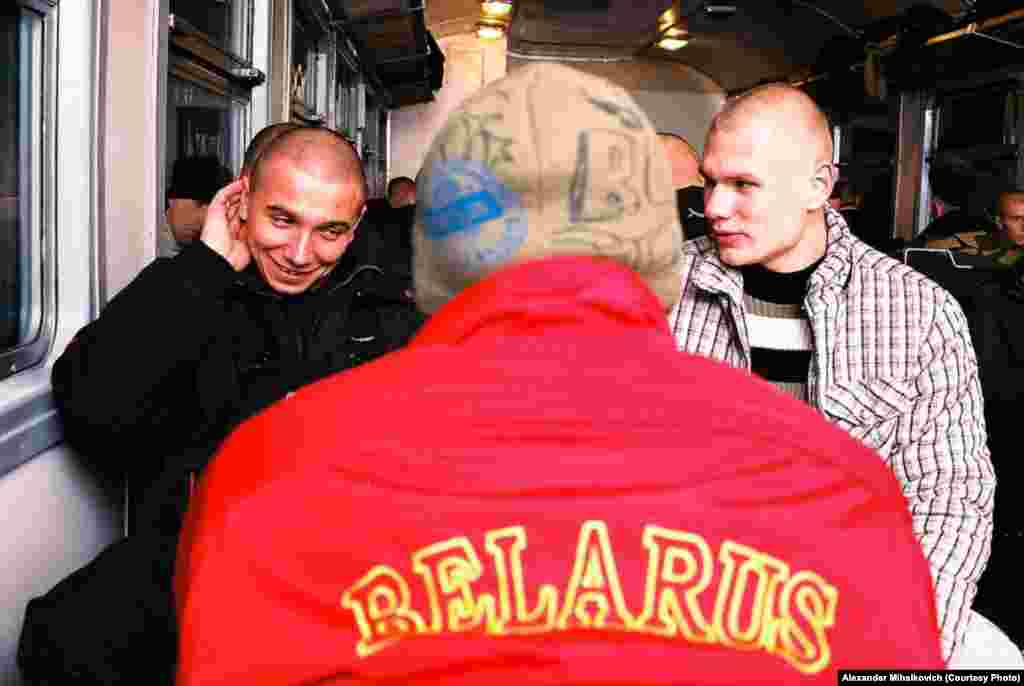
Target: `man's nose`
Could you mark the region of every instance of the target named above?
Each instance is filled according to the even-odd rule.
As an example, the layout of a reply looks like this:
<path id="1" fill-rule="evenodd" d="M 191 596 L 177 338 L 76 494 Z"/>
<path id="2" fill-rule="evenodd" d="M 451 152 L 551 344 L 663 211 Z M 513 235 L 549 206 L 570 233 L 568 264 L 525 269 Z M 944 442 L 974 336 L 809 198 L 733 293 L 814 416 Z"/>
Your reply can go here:
<path id="1" fill-rule="evenodd" d="M 731 203 L 727 189 L 723 188 L 719 183 L 713 186 L 706 187 L 704 197 L 704 212 L 707 219 L 728 217 L 731 211 Z"/>
<path id="2" fill-rule="evenodd" d="M 300 231 L 290 240 L 286 254 L 287 259 L 295 266 L 302 266 L 308 264 L 312 258 L 312 231 Z"/>

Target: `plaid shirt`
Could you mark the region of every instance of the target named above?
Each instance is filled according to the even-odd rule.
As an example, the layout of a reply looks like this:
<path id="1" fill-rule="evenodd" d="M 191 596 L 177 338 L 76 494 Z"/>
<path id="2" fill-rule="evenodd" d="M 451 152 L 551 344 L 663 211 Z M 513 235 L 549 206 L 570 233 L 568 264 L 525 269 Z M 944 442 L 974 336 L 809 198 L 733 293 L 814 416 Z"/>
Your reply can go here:
<path id="1" fill-rule="evenodd" d="M 838 212 L 826 211 L 828 237 L 825 257 L 811 277 L 803 306 L 816 341 L 808 376 L 808 402 L 826 417 L 878 452 L 893 470 L 908 501 L 915 529 L 933 573 L 946 660 L 962 641 L 978 579 L 989 556 L 995 479 L 987 445 L 977 361 L 963 311 L 948 293 L 921 274 L 875 250 L 853 236 Z M 751 352 L 741 273 L 720 261 L 711 238 L 705 237 L 685 243 L 681 298 L 669 319 L 679 350 L 703 355 L 749 371 Z"/>

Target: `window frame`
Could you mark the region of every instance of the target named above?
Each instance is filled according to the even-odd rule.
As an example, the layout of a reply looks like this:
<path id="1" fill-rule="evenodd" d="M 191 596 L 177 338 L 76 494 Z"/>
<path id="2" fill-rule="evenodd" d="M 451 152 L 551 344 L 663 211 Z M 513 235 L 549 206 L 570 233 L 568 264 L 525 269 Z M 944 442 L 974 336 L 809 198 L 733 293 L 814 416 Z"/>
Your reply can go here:
<path id="1" fill-rule="evenodd" d="M 32 144 L 30 148 L 30 201 L 34 210 L 30 216 L 33 227 L 30 233 L 38 238 L 38 254 L 33 256 L 33 277 L 39 279 L 39 299 L 31 307 L 38 310 L 32 317 L 40 322 L 33 338 L 17 346 L 0 350 L 0 381 L 44 362 L 53 343 L 56 329 L 55 265 L 56 259 L 55 237 L 56 229 L 56 185 L 55 134 L 57 90 L 57 27 L 56 4 L 42 0 L 17 0 L 15 7 L 38 14 L 41 37 L 37 46 L 39 63 L 38 70 L 40 93 L 33 97 L 33 106 L 40 110 L 32 116 Z"/>
<path id="2" fill-rule="evenodd" d="M 289 81 L 289 109 L 291 121 L 305 125 L 319 126 L 328 125 L 333 104 L 329 101 L 334 97 L 331 79 L 332 65 L 332 54 L 337 50 L 334 33 L 330 26 L 329 17 L 319 11 L 314 3 L 302 2 L 293 2 L 290 9 L 291 13 L 288 65 Z M 294 54 L 297 31 L 311 38 L 302 57 L 301 63 L 296 63 Z M 300 65 L 303 69 L 301 81 L 297 81 L 295 68 Z"/>
<path id="3" fill-rule="evenodd" d="M 253 117 L 253 90 L 266 81 L 266 75 L 253 65 L 255 16 L 257 9 L 257 0 L 242 0 L 232 11 L 231 21 L 239 20 L 245 25 L 232 32 L 233 45 L 229 46 L 220 45 L 190 23 L 185 17 L 167 13 L 167 58 L 163 78 L 165 97 L 162 109 L 162 135 L 166 135 L 168 110 L 171 106 L 170 79 L 174 78 L 196 88 L 225 99 L 231 128 L 226 142 L 225 159 L 221 160 L 234 174 L 240 168 L 246 144 L 251 134 Z M 177 142 L 165 140 L 160 162 L 166 167 L 168 151 Z M 166 182 L 160 190 L 161 208 L 166 207 Z"/>

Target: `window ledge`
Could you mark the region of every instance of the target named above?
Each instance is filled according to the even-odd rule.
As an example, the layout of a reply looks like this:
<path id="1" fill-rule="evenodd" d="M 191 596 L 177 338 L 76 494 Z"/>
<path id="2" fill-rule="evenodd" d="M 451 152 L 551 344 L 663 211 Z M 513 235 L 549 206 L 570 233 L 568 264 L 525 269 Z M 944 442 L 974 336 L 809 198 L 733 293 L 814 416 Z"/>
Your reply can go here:
<path id="1" fill-rule="evenodd" d="M 4 475 L 63 440 L 63 431 L 53 399 L 50 381 L 50 368 L 47 364 L 33 368 L 3 380 L 4 392 L 0 402 L 0 476 Z"/>

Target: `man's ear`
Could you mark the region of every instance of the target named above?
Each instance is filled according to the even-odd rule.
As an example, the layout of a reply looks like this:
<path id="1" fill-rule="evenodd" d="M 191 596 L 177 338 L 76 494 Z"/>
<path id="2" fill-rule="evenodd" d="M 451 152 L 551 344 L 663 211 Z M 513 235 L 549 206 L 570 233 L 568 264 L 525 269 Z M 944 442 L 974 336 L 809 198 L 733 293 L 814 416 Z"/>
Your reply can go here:
<path id="1" fill-rule="evenodd" d="M 807 209 L 812 210 L 816 210 L 826 205 L 830 198 L 838 176 L 838 169 L 836 165 L 830 162 L 823 162 L 818 165 L 811 179 L 811 192 Z"/>

